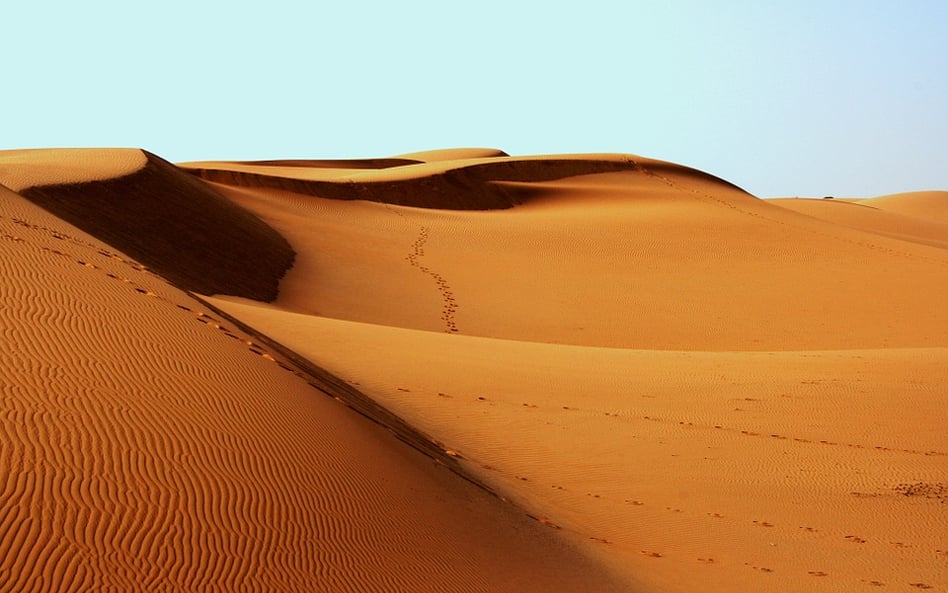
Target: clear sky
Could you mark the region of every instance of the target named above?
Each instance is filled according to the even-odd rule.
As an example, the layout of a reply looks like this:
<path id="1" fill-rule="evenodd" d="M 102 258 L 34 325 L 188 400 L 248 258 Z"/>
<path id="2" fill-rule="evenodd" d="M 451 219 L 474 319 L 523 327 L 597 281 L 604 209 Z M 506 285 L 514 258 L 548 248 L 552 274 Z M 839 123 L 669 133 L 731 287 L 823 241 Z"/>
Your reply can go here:
<path id="1" fill-rule="evenodd" d="M 372 2 L 166 0 L 153 2 L 12 0 L 2 7 L 0 117 L 0 148 L 63 146 L 137 146 L 171 160 L 372 157 L 436 148 L 486 145 L 515 154 L 622 152 L 675 161 L 724 177 L 758 195 L 866 196 L 903 191 L 948 188 L 948 0 L 861 1 L 759 0 L 578 1 Z"/>

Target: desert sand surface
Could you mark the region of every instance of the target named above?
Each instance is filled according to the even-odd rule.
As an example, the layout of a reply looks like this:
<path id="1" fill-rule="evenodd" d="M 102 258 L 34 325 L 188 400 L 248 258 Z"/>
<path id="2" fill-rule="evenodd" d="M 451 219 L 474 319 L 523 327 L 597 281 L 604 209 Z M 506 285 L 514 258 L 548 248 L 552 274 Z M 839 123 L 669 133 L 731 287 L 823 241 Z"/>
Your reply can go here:
<path id="1" fill-rule="evenodd" d="M 138 261 L 5 188 L 0 188 L 0 328 L 0 381 L 3 397 L 0 443 L 0 591 L 480 591 L 627 590 L 604 567 L 580 553 L 570 542 L 460 475 L 447 455 L 433 456 L 407 444 L 418 437 L 372 421 L 326 393 L 333 390 Z M 176 193 L 167 191 L 165 217 L 189 233 L 183 202 L 202 197 Z M 97 186 L 60 186 L 77 201 Z M 203 221 L 204 232 L 226 242 L 229 231 L 215 233 L 212 219 Z M 144 193 L 162 192 L 158 187 L 141 187 Z"/>
<path id="2" fill-rule="evenodd" d="M 762 200 L 704 172 L 632 155 L 511 156 L 494 149 L 451 149 L 376 159 L 186 163 L 176 167 L 148 153 L 113 164 L 95 162 L 87 176 L 38 177 L 18 153 L 0 159 L 2 197 L 4 358 L 0 363 L 5 392 L 3 531 L 0 588 L 82 590 L 107 584 L 152 589 L 368 590 L 719 591 L 948 591 L 948 250 L 947 192 L 927 192 L 858 200 Z M 160 200 L 170 215 L 133 227 Z M 141 197 L 139 206 L 116 207 L 115 195 Z"/>

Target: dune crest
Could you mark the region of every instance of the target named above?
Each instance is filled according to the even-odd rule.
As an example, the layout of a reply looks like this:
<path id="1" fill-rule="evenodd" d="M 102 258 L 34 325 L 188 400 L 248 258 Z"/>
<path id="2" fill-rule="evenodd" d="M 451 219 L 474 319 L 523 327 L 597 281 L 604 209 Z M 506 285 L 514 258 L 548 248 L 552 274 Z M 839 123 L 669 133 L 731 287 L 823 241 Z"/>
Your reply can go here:
<path id="1" fill-rule="evenodd" d="M 278 282 L 293 263 L 294 252 L 283 237 L 252 214 L 224 198 L 211 187 L 155 155 L 143 153 L 144 165 L 132 172 L 108 179 L 71 182 L 76 176 L 70 174 L 65 182 L 49 177 L 46 184 L 27 188 L 20 193 L 29 200 L 102 240 L 125 252 L 186 290 L 204 294 L 229 294 L 266 301 L 276 299 Z M 41 153 L 47 159 L 56 158 L 54 150 Z M 45 167 L 44 160 L 29 167 Z M 71 158 L 71 152 L 62 158 Z"/>
<path id="2" fill-rule="evenodd" d="M 948 191 L 921 191 L 887 195 L 858 201 L 860 203 L 892 212 L 948 224 Z"/>
<path id="3" fill-rule="evenodd" d="M 68 184 L 104 180 L 132 174 L 146 166 L 147 160 L 145 153 L 138 149 L 119 148 L 111 149 L 75 148 L 73 149 L 32 149 L 0 151 L 0 183 L 14 191 L 26 190 L 32 187 L 55 184 Z"/>
<path id="4" fill-rule="evenodd" d="M 410 153 L 399 155 L 400 158 L 412 159 L 428 163 L 433 162 L 480 158 L 509 157 L 510 155 L 502 150 L 489 148 L 457 148 L 455 149 L 440 149 Z"/>
<path id="5" fill-rule="evenodd" d="M 264 166 L 242 163 L 214 162 L 188 163 L 181 166 L 207 181 L 238 187 L 277 189 L 317 197 L 341 200 L 363 200 L 413 207 L 456 210 L 486 210 L 507 209 L 521 204 L 535 194 L 517 185 L 539 183 L 602 173 L 625 172 L 656 176 L 683 175 L 737 189 L 729 183 L 702 172 L 679 165 L 628 155 L 567 155 L 524 157 L 494 157 L 454 158 L 388 168 L 367 170 L 361 168 L 349 170 L 338 167 Z M 460 156 L 451 152 L 450 157 Z"/>

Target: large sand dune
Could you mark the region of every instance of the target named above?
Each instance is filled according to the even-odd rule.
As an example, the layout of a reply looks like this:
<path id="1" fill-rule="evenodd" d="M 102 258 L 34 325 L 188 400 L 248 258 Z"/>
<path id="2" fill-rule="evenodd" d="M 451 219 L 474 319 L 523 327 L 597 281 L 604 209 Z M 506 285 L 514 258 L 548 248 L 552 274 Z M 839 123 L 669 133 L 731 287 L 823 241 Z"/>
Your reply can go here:
<path id="1" fill-rule="evenodd" d="M 284 590 L 887 591 L 948 590 L 948 309 L 947 193 L 930 192 L 860 200 L 761 201 L 713 175 L 628 154 L 514 157 L 492 149 L 460 149 L 351 161 L 202 162 L 176 167 L 142 151 L 115 151 L 73 152 L 0 153 L 2 288 L 4 423 L 0 532 L 0 589 Z M 164 207 L 160 222 L 135 228 L 136 211 L 120 202 L 134 197 L 142 212 Z"/>

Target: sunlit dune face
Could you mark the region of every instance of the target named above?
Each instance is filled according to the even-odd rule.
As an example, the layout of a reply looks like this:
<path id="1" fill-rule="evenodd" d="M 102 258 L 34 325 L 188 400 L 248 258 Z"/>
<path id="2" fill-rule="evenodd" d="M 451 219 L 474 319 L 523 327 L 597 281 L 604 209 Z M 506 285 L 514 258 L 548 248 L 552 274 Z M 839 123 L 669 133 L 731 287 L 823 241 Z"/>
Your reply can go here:
<path id="1" fill-rule="evenodd" d="M 0 183 L 15 192 L 37 186 L 76 183 L 101 180 L 124 176 L 139 170 L 146 165 L 146 157 L 143 151 L 135 149 L 32 149 L 0 151 Z"/>

